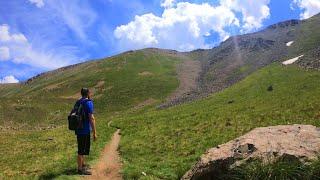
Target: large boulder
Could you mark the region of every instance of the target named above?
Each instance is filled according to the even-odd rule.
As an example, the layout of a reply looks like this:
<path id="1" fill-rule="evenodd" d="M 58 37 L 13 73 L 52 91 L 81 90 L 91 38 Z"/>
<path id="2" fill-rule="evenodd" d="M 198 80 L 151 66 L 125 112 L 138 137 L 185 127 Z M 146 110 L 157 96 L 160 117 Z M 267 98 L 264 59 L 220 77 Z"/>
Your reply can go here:
<path id="1" fill-rule="evenodd" d="M 226 143 L 210 149 L 204 154 L 202 155 L 200 159 L 181 179 L 185 180 L 206 179 L 214 179 L 215 175 L 220 172 L 221 169 L 231 168 L 239 165 L 253 159 L 260 159 L 265 162 L 282 157 L 288 157 L 298 159 L 302 162 L 310 161 L 317 158 L 317 156 L 320 151 L 320 129 L 311 125 L 281 125 L 276 126 L 257 128 L 242 136 Z"/>

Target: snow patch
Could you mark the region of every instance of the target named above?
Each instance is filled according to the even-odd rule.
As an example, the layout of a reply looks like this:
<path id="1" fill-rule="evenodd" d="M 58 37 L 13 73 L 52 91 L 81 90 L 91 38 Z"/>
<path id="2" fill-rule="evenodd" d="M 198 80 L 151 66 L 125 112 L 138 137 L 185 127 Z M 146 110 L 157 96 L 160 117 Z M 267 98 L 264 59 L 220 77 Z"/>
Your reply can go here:
<path id="1" fill-rule="evenodd" d="M 292 64 L 298 60 L 300 58 L 304 56 L 305 55 L 300 55 L 300 56 L 287 60 L 282 62 L 283 65 L 287 65 Z"/>
<path id="2" fill-rule="evenodd" d="M 287 45 L 288 47 L 292 45 L 294 41 L 290 41 L 286 43 L 286 47 Z"/>

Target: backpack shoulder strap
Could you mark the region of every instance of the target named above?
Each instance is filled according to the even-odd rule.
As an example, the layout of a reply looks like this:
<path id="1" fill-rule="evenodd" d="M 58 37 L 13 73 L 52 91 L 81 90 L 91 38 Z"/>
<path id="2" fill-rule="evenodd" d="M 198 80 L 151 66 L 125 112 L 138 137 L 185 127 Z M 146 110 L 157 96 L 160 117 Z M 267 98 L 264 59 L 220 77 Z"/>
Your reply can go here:
<path id="1" fill-rule="evenodd" d="M 76 101 L 70 113 L 70 114 L 75 113 L 78 109 L 80 105 L 80 99 Z"/>
<path id="2" fill-rule="evenodd" d="M 77 100 L 74 106 L 74 108 L 78 108 L 80 106 L 81 100 L 80 98 L 79 100 Z"/>

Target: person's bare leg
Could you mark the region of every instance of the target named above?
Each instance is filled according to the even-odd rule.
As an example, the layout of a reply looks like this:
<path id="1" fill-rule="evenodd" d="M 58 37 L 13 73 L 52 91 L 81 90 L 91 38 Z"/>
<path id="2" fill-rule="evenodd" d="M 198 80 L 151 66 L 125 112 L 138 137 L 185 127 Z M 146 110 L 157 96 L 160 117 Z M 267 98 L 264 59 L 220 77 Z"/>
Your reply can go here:
<path id="1" fill-rule="evenodd" d="M 83 156 L 84 155 L 78 155 L 77 160 L 78 166 L 78 170 L 82 170 L 83 166 L 83 161 L 84 163 Z"/>

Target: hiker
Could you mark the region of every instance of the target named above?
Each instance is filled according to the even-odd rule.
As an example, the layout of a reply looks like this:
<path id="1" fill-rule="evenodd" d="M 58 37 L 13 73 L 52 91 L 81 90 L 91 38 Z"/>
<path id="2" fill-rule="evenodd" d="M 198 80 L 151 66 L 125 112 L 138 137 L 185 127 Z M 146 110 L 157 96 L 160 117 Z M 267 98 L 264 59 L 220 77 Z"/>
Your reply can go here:
<path id="1" fill-rule="evenodd" d="M 75 132 L 77 136 L 78 152 L 77 160 L 78 168 L 78 174 L 83 175 L 91 175 L 88 165 L 85 164 L 85 160 L 84 156 L 89 155 L 90 149 L 90 134 L 92 130 L 93 136 L 93 140 L 95 141 L 97 137 L 96 130 L 95 119 L 93 114 L 94 110 L 94 107 L 93 102 L 90 98 L 91 94 L 89 89 L 87 88 L 82 88 L 81 90 L 81 94 L 82 98 L 77 101 L 72 111 L 75 112 L 75 111 L 79 112 L 80 120 L 78 123 L 79 124 L 77 128 L 74 128 Z"/>

